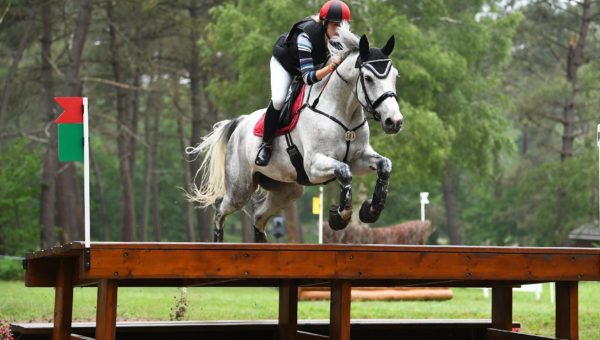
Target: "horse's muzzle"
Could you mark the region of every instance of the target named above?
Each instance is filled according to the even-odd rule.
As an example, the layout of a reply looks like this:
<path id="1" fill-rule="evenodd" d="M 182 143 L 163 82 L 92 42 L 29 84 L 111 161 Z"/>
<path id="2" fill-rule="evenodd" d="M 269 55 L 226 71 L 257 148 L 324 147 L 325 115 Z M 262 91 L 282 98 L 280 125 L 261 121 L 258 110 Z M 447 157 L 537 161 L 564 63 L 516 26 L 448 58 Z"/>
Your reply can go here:
<path id="1" fill-rule="evenodd" d="M 403 125 L 403 118 L 397 119 L 387 118 L 383 123 L 383 128 L 385 133 L 389 134 L 393 134 L 397 133 L 402 129 Z"/>

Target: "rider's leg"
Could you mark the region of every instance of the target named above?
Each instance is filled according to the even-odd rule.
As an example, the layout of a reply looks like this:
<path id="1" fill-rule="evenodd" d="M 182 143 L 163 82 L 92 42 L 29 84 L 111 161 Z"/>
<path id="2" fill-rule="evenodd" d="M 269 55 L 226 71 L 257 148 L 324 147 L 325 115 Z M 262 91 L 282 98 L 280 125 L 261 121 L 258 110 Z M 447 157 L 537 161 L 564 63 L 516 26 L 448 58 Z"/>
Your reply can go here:
<path id="1" fill-rule="evenodd" d="M 292 77 L 273 56 L 270 63 L 272 98 L 266 113 L 264 123 L 264 127 L 263 140 L 260 146 L 255 162 L 256 165 L 262 166 L 266 166 L 270 159 L 272 151 L 272 143 L 277 129 L 280 113 L 285 101 L 289 87 L 292 81 Z"/>

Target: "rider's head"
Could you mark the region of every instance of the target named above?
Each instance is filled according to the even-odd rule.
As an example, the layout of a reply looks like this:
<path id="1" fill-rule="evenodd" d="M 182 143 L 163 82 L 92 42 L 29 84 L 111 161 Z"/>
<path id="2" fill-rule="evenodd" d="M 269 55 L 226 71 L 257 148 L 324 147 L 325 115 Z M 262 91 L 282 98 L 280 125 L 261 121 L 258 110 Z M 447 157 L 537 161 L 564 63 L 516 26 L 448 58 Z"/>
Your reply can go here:
<path id="1" fill-rule="evenodd" d="M 329 38 L 337 36 L 337 29 L 340 25 L 342 21 L 350 21 L 351 17 L 350 10 L 347 4 L 342 1 L 338 0 L 328 0 L 322 7 L 319 13 L 319 19 L 324 23 L 326 30 L 327 37 Z"/>

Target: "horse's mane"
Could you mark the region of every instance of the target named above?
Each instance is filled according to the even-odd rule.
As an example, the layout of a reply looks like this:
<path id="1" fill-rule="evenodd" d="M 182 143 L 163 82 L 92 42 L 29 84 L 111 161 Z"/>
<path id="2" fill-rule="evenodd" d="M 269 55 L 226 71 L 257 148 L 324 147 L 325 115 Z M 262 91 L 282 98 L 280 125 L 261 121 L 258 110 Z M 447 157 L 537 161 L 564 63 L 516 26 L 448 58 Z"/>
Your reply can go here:
<path id="1" fill-rule="evenodd" d="M 331 55 L 339 55 L 343 60 L 350 54 L 359 50 L 359 37 L 350 31 L 350 27 L 348 23 L 344 21 L 338 29 L 338 36 L 331 39 L 331 42 L 328 46 Z"/>

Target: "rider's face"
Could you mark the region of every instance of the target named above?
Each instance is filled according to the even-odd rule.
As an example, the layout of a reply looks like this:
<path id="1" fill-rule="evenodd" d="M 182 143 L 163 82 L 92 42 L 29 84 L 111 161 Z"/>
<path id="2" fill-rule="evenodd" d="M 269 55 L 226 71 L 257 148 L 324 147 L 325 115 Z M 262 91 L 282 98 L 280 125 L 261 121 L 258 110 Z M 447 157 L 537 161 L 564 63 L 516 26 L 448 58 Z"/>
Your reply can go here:
<path id="1" fill-rule="evenodd" d="M 337 28 L 341 27 L 340 26 L 340 23 L 328 22 L 326 28 L 327 37 L 330 38 L 335 37 L 338 35 L 337 32 Z"/>

